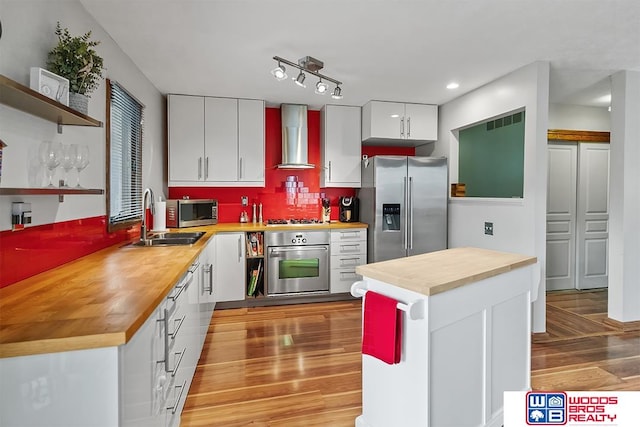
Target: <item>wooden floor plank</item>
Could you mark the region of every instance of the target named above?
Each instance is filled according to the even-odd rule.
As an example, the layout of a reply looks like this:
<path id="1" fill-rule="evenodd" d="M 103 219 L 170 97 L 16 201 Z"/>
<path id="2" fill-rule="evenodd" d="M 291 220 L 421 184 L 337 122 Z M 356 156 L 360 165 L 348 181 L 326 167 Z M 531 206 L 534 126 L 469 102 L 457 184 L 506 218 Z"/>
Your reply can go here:
<path id="1" fill-rule="evenodd" d="M 214 314 L 198 366 L 182 415 L 181 426 L 268 427 L 353 427 L 355 418 L 361 413 L 361 305 L 359 299 L 342 302 L 218 310 Z M 607 317 L 607 291 L 565 291 L 547 293 L 547 322 L 549 333 L 532 341 L 532 388 L 536 390 L 640 390 L 640 331 L 625 333 L 601 322 Z"/>

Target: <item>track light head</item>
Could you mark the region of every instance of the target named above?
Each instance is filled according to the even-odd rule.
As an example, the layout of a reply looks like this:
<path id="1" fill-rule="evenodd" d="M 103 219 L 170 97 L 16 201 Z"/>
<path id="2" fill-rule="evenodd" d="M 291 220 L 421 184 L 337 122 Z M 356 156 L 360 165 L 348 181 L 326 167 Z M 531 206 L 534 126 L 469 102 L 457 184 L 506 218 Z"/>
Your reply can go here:
<path id="1" fill-rule="evenodd" d="M 278 66 L 271 71 L 272 75 L 279 81 L 285 80 L 287 77 L 287 75 L 285 71 L 285 67 L 278 63 Z"/>
<path id="2" fill-rule="evenodd" d="M 320 79 L 320 80 L 316 85 L 315 93 L 323 95 L 327 92 L 328 88 L 328 85 L 325 83 Z"/>
<path id="3" fill-rule="evenodd" d="M 294 80 L 297 85 L 302 87 L 306 89 L 306 85 L 304 83 L 305 77 L 306 77 L 304 73 L 301 70 L 300 72 L 296 78 Z"/>
<path id="4" fill-rule="evenodd" d="M 338 86 L 337 85 L 333 92 L 332 97 L 334 99 L 342 99 L 343 97 L 342 93 L 341 92 L 341 88 Z"/>

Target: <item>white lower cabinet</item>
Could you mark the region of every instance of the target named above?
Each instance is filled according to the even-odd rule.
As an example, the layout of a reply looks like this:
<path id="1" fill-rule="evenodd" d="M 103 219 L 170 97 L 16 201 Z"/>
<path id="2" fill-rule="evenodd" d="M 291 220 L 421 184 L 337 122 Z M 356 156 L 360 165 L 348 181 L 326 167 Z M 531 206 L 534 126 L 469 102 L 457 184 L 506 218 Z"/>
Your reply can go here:
<path id="1" fill-rule="evenodd" d="M 0 425 L 4 427 L 52 426 L 77 427 L 150 426 L 179 426 L 181 414 L 202 348 L 203 319 L 199 298 L 203 284 L 202 266 L 209 264 L 206 250 L 190 268 L 129 341 L 126 345 L 83 350 L 4 358 L 0 358 Z M 213 306 L 209 305 L 205 313 L 210 321 Z"/>
<path id="2" fill-rule="evenodd" d="M 216 301 L 220 302 L 225 301 L 242 301 L 245 297 L 245 233 L 220 233 L 215 236 L 216 252 L 214 281 L 216 289 Z"/>
<path id="3" fill-rule="evenodd" d="M 330 263 L 330 293 L 342 293 L 349 292 L 352 284 L 357 281 L 363 278 L 355 272 L 355 268 L 359 265 L 367 264 L 367 230 L 364 228 L 354 228 L 348 229 L 331 230 Z"/>

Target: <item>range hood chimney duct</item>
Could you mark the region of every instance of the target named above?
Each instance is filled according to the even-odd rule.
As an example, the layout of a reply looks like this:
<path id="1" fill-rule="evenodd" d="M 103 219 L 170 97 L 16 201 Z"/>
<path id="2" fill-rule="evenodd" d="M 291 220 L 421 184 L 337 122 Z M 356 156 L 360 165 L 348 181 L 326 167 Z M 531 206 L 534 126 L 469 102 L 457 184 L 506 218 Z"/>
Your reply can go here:
<path id="1" fill-rule="evenodd" d="M 281 169 L 310 169 L 316 167 L 308 162 L 308 140 L 307 117 L 307 106 L 296 104 L 281 104 L 282 140 L 282 163 L 276 166 Z"/>

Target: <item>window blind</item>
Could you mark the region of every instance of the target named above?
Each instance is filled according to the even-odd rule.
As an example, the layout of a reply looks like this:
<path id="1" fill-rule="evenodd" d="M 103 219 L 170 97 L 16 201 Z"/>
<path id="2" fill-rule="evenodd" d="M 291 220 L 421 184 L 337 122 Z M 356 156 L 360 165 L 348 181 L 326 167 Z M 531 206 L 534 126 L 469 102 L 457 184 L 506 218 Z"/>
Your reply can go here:
<path id="1" fill-rule="evenodd" d="M 117 83 L 111 81 L 110 108 L 110 198 L 109 223 L 114 224 L 140 219 L 142 215 L 142 142 L 143 106 L 131 96 Z"/>

